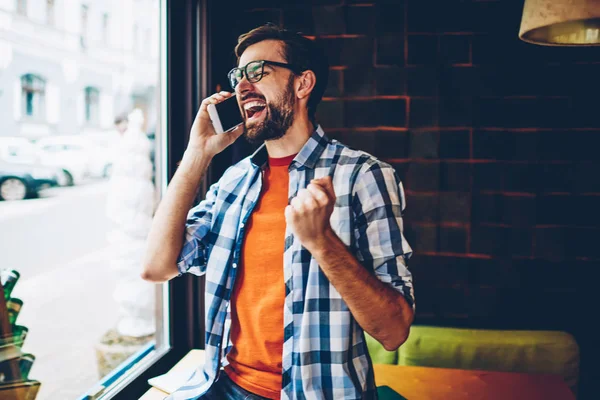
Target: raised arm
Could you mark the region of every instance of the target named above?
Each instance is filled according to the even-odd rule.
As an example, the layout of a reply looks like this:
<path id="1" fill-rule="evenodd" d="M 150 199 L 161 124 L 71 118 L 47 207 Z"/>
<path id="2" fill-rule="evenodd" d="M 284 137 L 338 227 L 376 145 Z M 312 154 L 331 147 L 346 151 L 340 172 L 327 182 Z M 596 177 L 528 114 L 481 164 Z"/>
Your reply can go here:
<path id="1" fill-rule="evenodd" d="M 330 177 L 313 180 L 306 189 L 301 189 L 286 209 L 286 217 L 295 234 L 318 262 L 323 272 L 345 301 L 354 317 L 361 327 L 390 351 L 396 350 L 407 338 L 413 318 L 414 297 L 412 287 L 412 277 L 406 266 L 405 261 L 412 251 L 402 235 L 402 210 L 404 203 L 400 182 L 390 168 L 376 165 L 362 173 L 356 185 L 353 203 L 358 253 L 356 258 L 332 229 L 329 221 L 335 202 L 335 192 Z"/>
<path id="2" fill-rule="evenodd" d="M 182 160 L 167 189 L 155 214 L 147 240 L 147 248 L 143 266 L 142 279 L 154 282 L 163 282 L 171 279 L 179 274 L 177 260 L 183 246 L 188 212 L 192 206 L 201 181 L 213 157 L 235 141 L 243 132 L 242 126 L 232 132 L 216 135 L 207 111 L 208 104 L 216 104 L 233 95 L 227 92 L 220 92 L 206 99 L 202 102 L 190 132 L 190 139 Z"/>

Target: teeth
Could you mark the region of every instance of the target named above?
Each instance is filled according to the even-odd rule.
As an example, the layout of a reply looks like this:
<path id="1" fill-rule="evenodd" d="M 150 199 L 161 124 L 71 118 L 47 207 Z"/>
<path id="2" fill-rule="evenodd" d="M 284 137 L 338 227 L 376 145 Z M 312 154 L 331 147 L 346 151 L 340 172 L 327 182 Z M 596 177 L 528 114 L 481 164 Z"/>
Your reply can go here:
<path id="1" fill-rule="evenodd" d="M 260 101 L 252 101 L 244 104 L 244 109 L 247 110 L 253 107 L 262 106 L 266 106 L 266 104 L 264 102 Z"/>

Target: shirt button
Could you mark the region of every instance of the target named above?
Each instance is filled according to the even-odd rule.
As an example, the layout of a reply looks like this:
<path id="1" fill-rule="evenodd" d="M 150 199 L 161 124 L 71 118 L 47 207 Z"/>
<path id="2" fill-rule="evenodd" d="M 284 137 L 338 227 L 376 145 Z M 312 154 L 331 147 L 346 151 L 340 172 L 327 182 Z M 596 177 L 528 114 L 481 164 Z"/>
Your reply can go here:
<path id="1" fill-rule="evenodd" d="M 243 223 L 241 223 L 240 227 L 243 228 L 245 224 Z"/>
<path id="2" fill-rule="evenodd" d="M 237 264 L 235 263 L 232 264 L 233 268 L 237 268 Z"/>

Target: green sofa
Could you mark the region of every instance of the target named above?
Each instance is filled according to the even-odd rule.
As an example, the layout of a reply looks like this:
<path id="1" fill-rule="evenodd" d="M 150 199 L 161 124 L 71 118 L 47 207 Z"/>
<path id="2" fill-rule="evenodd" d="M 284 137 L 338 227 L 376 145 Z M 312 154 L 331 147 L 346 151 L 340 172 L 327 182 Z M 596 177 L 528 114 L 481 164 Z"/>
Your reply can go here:
<path id="1" fill-rule="evenodd" d="M 521 331 L 466 329 L 426 326 L 412 326 L 408 340 L 395 352 L 388 352 L 374 339 L 367 335 L 367 343 L 373 363 L 478 370 L 554 374 L 561 375 L 572 391 L 576 393 L 579 368 L 579 348 L 573 337 L 569 333 L 554 331 Z"/>

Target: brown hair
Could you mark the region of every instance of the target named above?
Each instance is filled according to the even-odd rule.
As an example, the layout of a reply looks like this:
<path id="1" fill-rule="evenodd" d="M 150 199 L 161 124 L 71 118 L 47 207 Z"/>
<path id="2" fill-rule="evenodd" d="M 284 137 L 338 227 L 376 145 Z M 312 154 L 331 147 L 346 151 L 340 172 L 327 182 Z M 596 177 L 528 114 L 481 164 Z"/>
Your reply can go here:
<path id="1" fill-rule="evenodd" d="M 252 45 L 267 40 L 277 40 L 283 42 L 283 56 L 287 63 L 294 65 L 297 69 L 297 73 L 309 70 L 313 71 L 316 77 L 315 85 L 311 93 L 307 104 L 309 117 L 314 124 L 316 109 L 322 98 L 328 83 L 329 65 L 326 55 L 322 48 L 316 43 L 298 33 L 295 33 L 279 27 L 271 23 L 268 23 L 239 36 L 238 43 L 235 48 L 235 54 L 238 61 L 245 50 Z"/>

